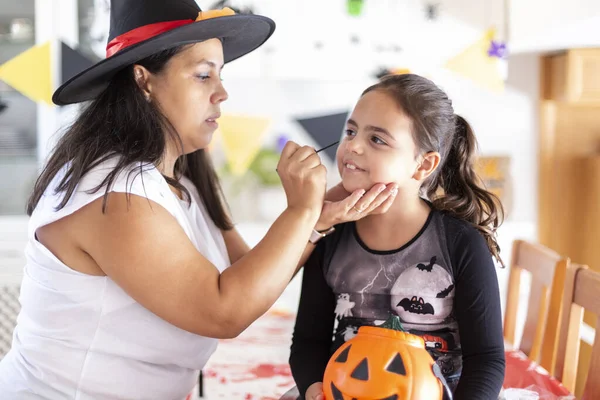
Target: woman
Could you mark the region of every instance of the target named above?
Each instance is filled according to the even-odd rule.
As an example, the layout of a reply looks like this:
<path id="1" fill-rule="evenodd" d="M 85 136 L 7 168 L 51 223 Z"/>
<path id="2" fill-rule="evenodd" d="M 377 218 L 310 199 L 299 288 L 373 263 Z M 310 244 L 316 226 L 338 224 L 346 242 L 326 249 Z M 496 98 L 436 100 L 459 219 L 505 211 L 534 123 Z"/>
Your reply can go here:
<path id="1" fill-rule="evenodd" d="M 252 15 L 233 15 L 232 10 L 201 12 L 194 0 L 113 0 L 107 58 L 66 82 L 52 97 L 57 105 L 91 101 L 57 144 L 35 186 L 28 205 L 30 219 L 27 258 L 20 299 L 22 306 L 10 351 L 0 364 L 0 399 L 180 399 L 192 390 L 197 375 L 215 349 L 218 339 L 235 337 L 273 304 L 317 241 L 332 224 L 389 207 L 389 191 L 357 193 L 323 207 L 326 171 L 314 149 L 288 142 L 277 165 L 289 205 L 257 246 L 251 251 L 234 228 L 223 202 L 217 178 L 205 151 L 217 126 L 221 103 L 228 98 L 219 76 L 223 64 L 256 49 L 270 37 L 276 25 L 268 18 Z"/>

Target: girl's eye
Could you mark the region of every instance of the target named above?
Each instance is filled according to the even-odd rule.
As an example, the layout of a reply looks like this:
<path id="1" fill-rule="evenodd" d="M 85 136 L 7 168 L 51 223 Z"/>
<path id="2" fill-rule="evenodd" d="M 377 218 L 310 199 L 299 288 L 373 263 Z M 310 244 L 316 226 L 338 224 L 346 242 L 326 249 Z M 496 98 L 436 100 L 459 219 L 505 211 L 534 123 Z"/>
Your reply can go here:
<path id="1" fill-rule="evenodd" d="M 347 136 L 355 136 L 356 134 L 353 130 L 349 129 L 345 130 L 346 137 Z"/>
<path id="2" fill-rule="evenodd" d="M 385 142 L 378 137 L 376 136 L 372 136 L 371 141 L 376 144 L 379 145 L 386 145 L 386 142 Z"/>

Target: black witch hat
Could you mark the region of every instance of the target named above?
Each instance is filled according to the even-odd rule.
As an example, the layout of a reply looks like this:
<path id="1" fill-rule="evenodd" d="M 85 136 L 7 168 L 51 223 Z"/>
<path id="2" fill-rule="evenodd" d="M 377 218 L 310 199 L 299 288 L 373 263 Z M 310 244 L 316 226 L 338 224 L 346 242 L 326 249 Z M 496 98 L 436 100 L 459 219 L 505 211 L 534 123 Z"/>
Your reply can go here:
<path id="1" fill-rule="evenodd" d="M 100 94 L 107 86 L 111 78 L 123 68 L 158 52 L 181 45 L 194 43 L 218 37 L 222 41 L 225 63 L 234 60 L 258 48 L 271 36 L 275 28 L 275 23 L 267 17 L 256 15 L 236 14 L 230 9 L 202 11 L 194 0 L 111 0 L 110 30 L 107 47 L 107 58 L 78 74 L 59 87 L 53 95 L 53 102 L 59 106 L 91 100 Z"/>

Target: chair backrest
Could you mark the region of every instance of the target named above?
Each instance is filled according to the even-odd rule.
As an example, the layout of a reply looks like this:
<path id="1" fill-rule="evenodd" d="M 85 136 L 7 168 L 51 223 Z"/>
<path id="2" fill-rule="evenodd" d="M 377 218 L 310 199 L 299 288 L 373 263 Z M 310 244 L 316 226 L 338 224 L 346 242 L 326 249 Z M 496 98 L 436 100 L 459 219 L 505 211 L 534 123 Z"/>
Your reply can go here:
<path id="1" fill-rule="evenodd" d="M 582 399 L 587 400 L 595 400 L 600 399 L 600 340 L 597 335 L 597 331 L 600 327 L 600 273 L 590 270 L 586 265 L 571 264 L 567 269 L 564 290 L 564 297 L 560 329 L 558 351 L 556 366 L 556 376 L 568 390 L 574 393 L 575 389 L 580 346 L 580 331 L 582 326 L 584 309 L 593 313 L 598 317 L 596 327 L 596 335 L 592 349 L 592 354 Z"/>
<path id="2" fill-rule="evenodd" d="M 546 328 L 548 320 L 553 325 L 555 332 L 559 321 L 559 315 L 553 310 L 549 312 L 549 304 L 560 304 L 561 300 L 559 296 L 562 290 L 564 274 L 554 274 L 559 264 L 564 272 L 569 259 L 562 259 L 558 253 L 540 244 L 515 239 L 513 246 L 504 324 L 504 338 L 512 344 L 516 343 L 517 312 L 520 306 L 521 277 L 522 271 L 526 270 L 531 273 L 531 285 L 524 329 L 519 348 L 530 358 L 535 361 L 540 360 L 540 352 L 544 350 L 542 367 L 551 370 L 557 342 L 556 333 Z M 554 285 L 561 290 L 552 290 L 556 297 L 550 298 L 551 289 Z M 546 343 L 546 337 L 549 345 L 542 347 L 542 343 Z M 548 332 L 545 339 L 544 331 Z"/>

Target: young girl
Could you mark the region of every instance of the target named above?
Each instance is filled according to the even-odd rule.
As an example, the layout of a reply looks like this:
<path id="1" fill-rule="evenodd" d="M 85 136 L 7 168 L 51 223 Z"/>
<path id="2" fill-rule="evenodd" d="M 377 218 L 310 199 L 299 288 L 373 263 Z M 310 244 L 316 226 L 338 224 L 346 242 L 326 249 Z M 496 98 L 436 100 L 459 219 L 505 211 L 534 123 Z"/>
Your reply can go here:
<path id="1" fill-rule="evenodd" d="M 320 241 L 304 268 L 302 291 L 291 349 L 290 365 L 301 396 L 311 400 L 322 398 L 322 380 L 327 361 L 337 348 L 355 335 L 361 325 L 379 325 L 391 315 L 399 316 L 405 329 L 424 338 L 427 349 L 442 371 L 456 399 L 496 400 L 503 381 L 505 365 L 499 292 L 492 256 L 499 258 L 499 249 L 493 233 L 502 221 L 502 208 L 497 198 L 478 185 L 473 168 L 476 139 L 467 121 L 454 113 L 451 100 L 432 81 L 411 74 L 387 77 L 365 90 L 347 122 L 346 135 L 338 148 L 337 161 L 344 189 L 349 193 L 369 188 L 378 182 L 396 183 L 397 195 L 388 213 L 368 216 L 357 221 L 338 225 L 334 233 Z"/>

